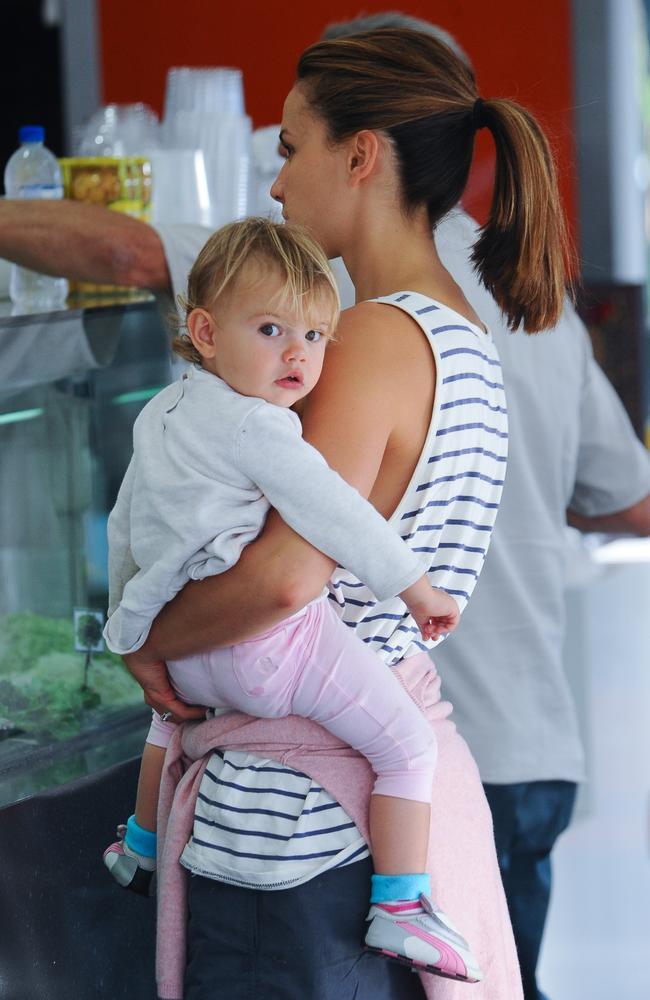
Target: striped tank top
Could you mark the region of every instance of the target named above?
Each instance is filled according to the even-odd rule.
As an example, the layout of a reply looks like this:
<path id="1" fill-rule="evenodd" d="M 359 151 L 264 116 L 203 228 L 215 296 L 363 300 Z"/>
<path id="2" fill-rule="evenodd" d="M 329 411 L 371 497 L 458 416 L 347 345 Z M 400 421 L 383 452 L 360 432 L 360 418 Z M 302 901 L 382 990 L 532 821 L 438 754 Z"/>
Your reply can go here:
<path id="1" fill-rule="evenodd" d="M 415 552 L 430 555 L 430 582 L 454 595 L 462 614 L 477 580 L 487 551 L 500 500 L 507 459 L 507 410 L 499 360 L 491 335 L 446 306 L 419 293 L 401 292 L 374 300 L 404 310 L 419 324 L 431 347 L 436 366 L 435 400 L 425 445 L 404 495 L 389 521 Z M 196 807 L 193 833 L 180 860 L 193 873 L 252 888 L 281 889 L 305 882 L 319 874 L 366 857 L 369 851 L 355 824 L 329 794 L 307 776 L 275 762 L 239 752 L 212 755 L 202 781 Z M 436 644 L 423 642 L 418 629 L 399 597 L 378 603 L 367 586 L 339 566 L 329 582 L 329 595 L 342 619 L 389 666 Z"/>

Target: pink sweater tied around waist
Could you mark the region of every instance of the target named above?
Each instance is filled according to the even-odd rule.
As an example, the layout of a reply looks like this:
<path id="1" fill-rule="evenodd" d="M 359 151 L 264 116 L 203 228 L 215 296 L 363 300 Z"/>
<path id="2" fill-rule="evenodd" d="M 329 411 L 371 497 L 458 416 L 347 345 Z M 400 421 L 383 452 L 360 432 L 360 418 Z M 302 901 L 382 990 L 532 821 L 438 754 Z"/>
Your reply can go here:
<path id="1" fill-rule="evenodd" d="M 156 971 L 159 997 L 163 1000 L 182 1000 L 185 963 L 185 945 L 187 914 L 187 872 L 178 861 L 192 833 L 195 803 L 205 768 L 214 749 L 243 751 L 269 758 L 308 774 L 334 797 L 354 821 L 367 841 L 369 799 L 374 782 L 374 773 L 365 758 L 312 721 L 295 715 L 280 719 L 257 719 L 242 713 L 233 712 L 204 722 L 182 724 L 174 732 L 167 751 L 160 795 L 158 817 L 158 878 L 157 897 L 158 911 Z M 450 704 L 440 701 L 440 681 L 427 654 L 423 653 L 402 662 L 394 671 L 415 702 L 431 721 L 445 719 L 451 710 Z M 428 997 L 434 976 L 423 976 L 423 984 Z"/>

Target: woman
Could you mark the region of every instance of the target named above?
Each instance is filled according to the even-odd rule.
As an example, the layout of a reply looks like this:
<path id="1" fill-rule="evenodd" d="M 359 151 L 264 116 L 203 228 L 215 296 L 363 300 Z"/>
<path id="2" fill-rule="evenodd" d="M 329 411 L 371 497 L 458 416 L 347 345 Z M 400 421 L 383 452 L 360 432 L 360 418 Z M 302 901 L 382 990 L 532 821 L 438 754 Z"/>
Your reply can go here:
<path id="1" fill-rule="evenodd" d="M 477 269 L 515 328 L 521 324 L 530 332 L 555 324 L 564 294 L 563 229 L 552 160 L 542 133 L 527 112 L 508 101 L 480 101 L 471 70 L 437 39 L 406 30 L 387 30 L 314 45 L 300 58 L 297 82 L 285 102 L 281 138 L 287 160 L 272 189 L 286 220 L 308 226 L 331 257 L 342 255 L 355 285 L 358 305 L 344 314 L 335 347 L 303 415 L 304 435 L 342 475 L 403 531 L 403 517 L 414 547 L 433 551 L 436 570 L 466 575 L 465 596 L 478 576 L 476 533 L 491 528 L 491 517 L 478 492 L 468 498 L 466 482 L 500 484 L 506 450 L 491 405 L 481 418 L 467 419 L 467 407 L 482 405 L 480 385 L 498 386 L 498 368 L 492 367 L 492 381 L 476 365 L 496 365 L 488 333 L 437 256 L 430 229 L 458 202 L 467 180 L 476 129 L 489 127 L 496 145 L 497 171 L 491 216 L 473 252 Z M 337 754 L 305 753 L 305 737 L 283 719 L 275 724 L 275 748 L 260 759 L 239 751 L 269 746 L 252 728 L 248 745 L 222 732 L 223 753 L 210 756 L 200 784 L 196 821 L 184 861 L 197 876 L 190 880 L 188 950 L 185 996 L 191 1000 L 250 996 L 349 1000 L 430 997 L 456 1000 L 469 987 L 426 976 L 421 984 L 404 969 L 361 954 L 370 862 L 359 828 L 364 829 L 364 774 L 357 768 L 352 782 L 328 771 Z M 431 719 L 438 742 L 432 829 L 437 899 L 459 921 L 478 954 L 486 978 L 470 989 L 477 1000 L 517 1000 L 521 995 L 516 959 L 492 842 L 490 818 L 473 761 L 450 721 L 428 659 L 409 638 L 409 625 L 395 609 L 377 605 L 348 575 L 338 572 L 329 587 L 341 613 L 396 671 Z M 188 586 L 159 616 L 146 646 L 129 660 L 154 709 L 183 720 L 192 714 L 172 696 L 158 662 L 245 640 L 282 620 L 317 596 L 335 568 L 274 516 L 228 574 Z M 441 456 L 455 463 L 471 453 L 473 465 L 433 480 L 423 472 Z M 338 804 L 306 775 L 330 775 Z M 275 764 L 286 745 L 298 770 Z M 432 329 L 420 317 L 437 311 L 446 322 Z M 160 995 L 174 997 L 174 983 L 163 976 Z M 442 549 L 460 551 L 471 561 L 460 564 Z M 440 351 L 435 338 L 440 332 L 452 346 Z M 320 830 L 307 825 L 312 816 L 322 817 Z"/>

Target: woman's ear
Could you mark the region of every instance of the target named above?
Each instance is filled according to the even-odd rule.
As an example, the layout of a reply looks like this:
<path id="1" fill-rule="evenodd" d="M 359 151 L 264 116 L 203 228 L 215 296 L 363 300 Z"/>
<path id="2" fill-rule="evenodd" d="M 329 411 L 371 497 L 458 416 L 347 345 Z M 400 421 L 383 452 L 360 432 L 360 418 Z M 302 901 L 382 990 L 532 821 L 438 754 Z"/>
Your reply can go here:
<path id="1" fill-rule="evenodd" d="M 201 308 L 194 308 L 187 317 L 187 328 L 189 337 L 193 345 L 203 358 L 214 358 L 216 353 L 215 334 L 215 322 L 209 312 Z"/>
<path id="2" fill-rule="evenodd" d="M 377 165 L 380 150 L 378 134 L 371 130 L 362 130 L 351 137 L 348 158 L 348 167 L 350 180 L 354 186 L 369 176 Z"/>

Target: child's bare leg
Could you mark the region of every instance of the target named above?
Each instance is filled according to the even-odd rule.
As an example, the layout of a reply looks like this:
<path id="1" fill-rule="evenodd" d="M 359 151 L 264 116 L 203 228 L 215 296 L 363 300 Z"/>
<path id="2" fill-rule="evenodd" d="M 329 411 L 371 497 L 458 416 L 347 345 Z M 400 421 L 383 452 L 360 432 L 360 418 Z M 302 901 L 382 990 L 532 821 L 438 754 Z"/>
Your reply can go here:
<path id="1" fill-rule="evenodd" d="M 157 840 L 157 811 L 160 783 L 165 754 L 165 748 L 147 742 L 143 751 L 138 786 L 135 814 L 129 817 L 125 830 L 124 838 L 110 845 L 104 853 L 104 862 L 117 882 L 124 887 L 144 895 L 149 895 L 152 875 L 156 868 Z"/>
<path id="2" fill-rule="evenodd" d="M 371 844 L 375 873 L 385 875 L 424 873 L 426 869 L 430 816 L 430 807 L 428 803 L 378 794 L 373 794 L 370 799 L 369 822 Z"/>
<path id="3" fill-rule="evenodd" d="M 476 982 L 482 978 L 481 969 L 468 944 L 445 915 L 430 898 L 430 877 L 425 871 L 429 833 L 430 805 L 426 802 L 373 793 L 370 800 L 370 836 L 375 872 L 372 878 L 369 926 L 365 939 L 366 946 L 373 952 L 411 962 L 414 968 L 465 982 Z"/>
<path id="4" fill-rule="evenodd" d="M 155 832 L 157 828 L 157 811 L 160 785 L 166 749 L 149 743 L 145 743 L 140 769 L 137 792 L 135 811 L 135 818 L 138 825 L 144 830 Z"/>

